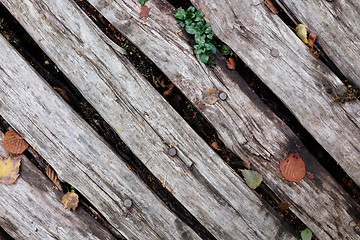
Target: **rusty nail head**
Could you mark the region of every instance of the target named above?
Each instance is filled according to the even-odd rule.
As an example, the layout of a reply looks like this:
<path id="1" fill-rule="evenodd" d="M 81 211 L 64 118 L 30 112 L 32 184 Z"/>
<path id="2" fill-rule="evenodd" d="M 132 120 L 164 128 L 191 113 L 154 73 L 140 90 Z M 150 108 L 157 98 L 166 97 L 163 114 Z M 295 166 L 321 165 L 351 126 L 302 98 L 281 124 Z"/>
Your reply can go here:
<path id="1" fill-rule="evenodd" d="M 125 204 L 123 205 L 127 208 L 130 208 L 132 205 L 132 201 L 129 199 L 125 199 L 123 204 Z"/>
<path id="2" fill-rule="evenodd" d="M 227 94 L 224 92 L 220 92 L 219 97 L 221 100 L 225 101 L 227 98 Z"/>
<path id="3" fill-rule="evenodd" d="M 173 147 L 171 147 L 168 152 L 170 156 L 174 157 L 177 153 L 176 149 Z"/>
<path id="4" fill-rule="evenodd" d="M 270 54 L 274 57 L 278 57 L 279 55 L 279 51 L 278 50 L 273 48 L 272 50 L 271 48 Z"/>

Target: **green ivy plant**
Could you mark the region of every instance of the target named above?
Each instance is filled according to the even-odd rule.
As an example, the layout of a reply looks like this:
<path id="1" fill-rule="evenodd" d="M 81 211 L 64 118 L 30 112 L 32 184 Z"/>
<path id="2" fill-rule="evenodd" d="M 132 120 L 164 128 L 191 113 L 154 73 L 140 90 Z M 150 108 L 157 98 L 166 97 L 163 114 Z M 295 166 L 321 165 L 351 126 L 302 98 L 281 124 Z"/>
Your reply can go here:
<path id="1" fill-rule="evenodd" d="M 142 6 L 143 5 L 148 1 L 146 0 L 139 0 L 139 2 Z"/>
<path id="2" fill-rule="evenodd" d="M 212 30 L 210 24 L 206 24 L 204 18 L 204 13 L 196 11 L 195 7 L 191 6 L 186 10 L 180 7 L 174 16 L 178 19 L 178 24 L 183 27 L 185 27 L 185 29 L 189 34 L 194 35 L 194 38 L 196 45 L 194 45 L 194 53 L 199 55 L 199 59 L 205 63 L 210 65 L 211 67 L 215 67 L 215 63 L 211 59 L 214 54 L 216 54 L 216 48 L 211 41 L 213 38 Z"/>

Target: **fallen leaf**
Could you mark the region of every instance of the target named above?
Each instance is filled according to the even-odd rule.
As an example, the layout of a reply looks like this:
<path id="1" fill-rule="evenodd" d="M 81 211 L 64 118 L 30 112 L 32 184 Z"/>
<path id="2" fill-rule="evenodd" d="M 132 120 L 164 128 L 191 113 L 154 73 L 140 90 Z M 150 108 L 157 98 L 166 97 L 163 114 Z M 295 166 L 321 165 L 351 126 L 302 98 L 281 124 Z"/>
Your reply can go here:
<path id="1" fill-rule="evenodd" d="M 299 183 L 299 181 L 305 177 L 306 173 L 305 163 L 304 162 L 300 156 L 295 152 L 289 154 L 285 160 L 280 161 L 280 170 L 281 172 L 283 177 L 288 181 Z"/>
<path id="2" fill-rule="evenodd" d="M 304 24 L 298 24 L 296 28 L 295 27 L 295 31 L 298 37 L 306 44 L 308 43 L 307 36 L 307 30 Z"/>
<path id="3" fill-rule="evenodd" d="M 50 165 L 47 165 L 45 170 L 46 174 L 49 178 L 55 185 L 60 191 L 63 191 L 61 184 L 59 180 L 56 172 L 52 169 Z"/>
<path id="4" fill-rule="evenodd" d="M 235 62 L 234 58 L 230 58 L 232 57 L 228 58 L 226 62 L 228 69 L 233 70 L 235 70 L 236 66 L 236 62 Z"/>
<path id="5" fill-rule="evenodd" d="M 141 12 L 139 13 L 139 17 L 144 19 L 144 22 L 148 21 L 147 20 L 148 15 L 150 10 L 150 8 L 143 5 L 141 7 Z"/>
<path id="6" fill-rule="evenodd" d="M 258 172 L 251 170 L 242 170 L 242 173 L 244 177 L 246 183 L 251 189 L 255 189 L 260 185 L 262 181 L 262 177 Z"/>
<path id="7" fill-rule="evenodd" d="M 280 202 L 276 205 L 281 209 L 284 210 L 288 210 L 288 209 L 290 206 L 290 204 L 286 202 Z"/>
<path id="8" fill-rule="evenodd" d="M 311 32 L 308 37 L 308 41 L 307 45 L 311 48 L 309 49 L 313 49 L 315 41 L 317 37 L 317 35 L 315 33 Z"/>
<path id="9" fill-rule="evenodd" d="M 213 105 L 214 104 L 219 100 L 218 95 L 219 95 L 219 91 L 214 89 L 207 89 L 203 91 L 202 101 L 209 104 Z"/>
<path id="10" fill-rule="evenodd" d="M 211 146 L 216 150 L 221 151 L 223 150 L 219 147 L 217 142 L 216 141 L 211 144 Z"/>
<path id="11" fill-rule="evenodd" d="M 273 14 L 278 14 L 279 12 L 277 8 L 276 8 L 271 0 L 265 0 L 264 2 L 265 4 Z"/>
<path id="12" fill-rule="evenodd" d="M 312 236 L 312 233 L 310 229 L 307 228 L 301 232 L 301 239 L 304 240 L 311 240 Z"/>
<path id="13" fill-rule="evenodd" d="M 7 152 L 15 154 L 20 154 L 24 152 L 28 147 L 29 146 L 28 144 L 20 135 L 13 131 L 7 131 L 4 136 L 3 143 L 4 146 Z"/>
<path id="14" fill-rule="evenodd" d="M 1 182 L 5 184 L 11 184 L 15 183 L 17 179 L 20 175 L 19 173 L 21 161 L 21 158 L 18 157 L 14 158 L 9 157 L 6 159 L 1 159 L 0 162 L 0 182 Z"/>
<path id="15" fill-rule="evenodd" d="M 77 194 L 73 192 L 69 192 L 65 194 L 62 199 L 62 204 L 64 205 L 65 209 L 70 210 L 72 209 L 73 211 L 77 208 L 79 200 L 79 198 Z"/>
<path id="16" fill-rule="evenodd" d="M 175 86 L 172 82 L 170 85 L 169 83 L 168 90 L 166 90 L 163 94 L 164 98 L 168 98 L 171 94 L 173 91 L 175 87 Z"/>
<path id="17" fill-rule="evenodd" d="M 148 1 L 146 0 L 139 0 L 140 4 L 143 5 Z"/>
<path id="18" fill-rule="evenodd" d="M 52 88 L 57 91 L 66 101 L 66 102 L 70 103 L 70 99 L 67 94 L 66 90 L 65 90 L 61 88 L 55 87 Z"/>

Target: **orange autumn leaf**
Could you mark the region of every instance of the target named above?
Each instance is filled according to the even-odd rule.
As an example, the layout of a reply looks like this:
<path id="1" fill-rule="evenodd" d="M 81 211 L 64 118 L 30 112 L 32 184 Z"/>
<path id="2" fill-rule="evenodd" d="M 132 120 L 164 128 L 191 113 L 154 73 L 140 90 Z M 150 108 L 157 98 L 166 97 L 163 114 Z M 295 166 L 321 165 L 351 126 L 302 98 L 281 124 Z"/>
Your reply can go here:
<path id="1" fill-rule="evenodd" d="M 280 202 L 277 204 L 280 209 L 283 210 L 288 210 L 288 209 L 290 206 L 290 204 L 286 202 Z"/>
<path id="2" fill-rule="evenodd" d="M 227 59 L 226 64 L 227 62 L 227 67 L 231 70 L 235 70 L 236 66 L 236 63 L 234 59 L 235 58 L 231 58 L 231 57 Z"/>
<path id="3" fill-rule="evenodd" d="M 271 0 L 265 0 L 264 2 L 265 4 L 270 10 L 273 14 L 278 14 L 279 12 L 277 8 L 275 6 Z"/>
<path id="4" fill-rule="evenodd" d="M 213 105 L 214 104 L 219 100 L 218 95 L 219 95 L 219 91 L 214 89 L 207 89 L 203 91 L 202 101 L 209 104 Z"/>
<path id="5" fill-rule="evenodd" d="M 317 37 L 317 35 L 315 33 L 311 32 L 308 37 L 308 41 L 307 45 L 311 48 L 309 49 L 313 49 L 315 41 Z"/>
<path id="6" fill-rule="evenodd" d="M 280 170 L 282 174 L 283 177 L 288 181 L 299 183 L 299 181 L 305 177 L 306 173 L 305 163 L 304 162 L 300 156 L 295 152 L 289 154 L 285 160 L 280 161 Z"/>
<path id="7" fill-rule="evenodd" d="M 60 191 L 63 191 L 61 184 L 59 180 L 56 171 L 52 169 L 50 165 L 47 165 L 45 171 L 46 174 L 49 178 L 55 185 Z"/>
<path id="8" fill-rule="evenodd" d="M 148 15 L 150 10 L 150 8 L 145 6 L 146 5 L 142 5 L 141 8 L 141 12 L 139 13 L 139 17 L 145 20 L 144 21 L 145 23 L 147 20 Z"/>
<path id="9" fill-rule="evenodd" d="M 18 158 L 13 158 L 9 157 L 6 159 L 1 159 L 0 162 L 0 182 L 1 182 L 5 184 L 11 184 L 15 183 L 18 177 L 20 176 L 19 171 L 20 170 L 21 158 L 17 157 Z"/>
<path id="10" fill-rule="evenodd" d="M 219 146 L 217 142 L 216 141 L 211 144 L 211 145 L 215 150 L 222 151 L 222 150 Z"/>
<path id="11" fill-rule="evenodd" d="M 72 209 L 73 211 L 77 208 L 79 200 L 79 198 L 77 194 L 73 192 L 69 192 L 65 194 L 62 199 L 62 204 L 64 205 L 65 209 L 69 210 Z"/>
<path id="12" fill-rule="evenodd" d="M 28 147 L 29 146 L 28 144 L 20 135 L 13 131 L 7 131 L 4 136 L 3 143 L 4 146 L 7 152 L 15 154 L 20 154 L 24 152 Z"/>

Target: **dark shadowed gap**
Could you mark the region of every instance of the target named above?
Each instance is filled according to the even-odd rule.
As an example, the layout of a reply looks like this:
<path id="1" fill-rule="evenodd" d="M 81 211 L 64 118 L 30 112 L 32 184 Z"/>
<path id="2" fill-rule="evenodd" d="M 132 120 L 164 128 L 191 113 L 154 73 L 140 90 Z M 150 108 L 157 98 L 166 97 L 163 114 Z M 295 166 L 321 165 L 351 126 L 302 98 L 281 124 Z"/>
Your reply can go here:
<path id="1" fill-rule="evenodd" d="M 0 226 L 0 240 L 14 240 L 4 229 Z"/>
<path id="2" fill-rule="evenodd" d="M 173 212 L 183 221 L 187 224 L 203 239 L 216 239 L 212 235 L 168 190 L 163 187 L 161 183 L 131 151 L 123 142 L 111 127 L 105 122 L 97 111 L 85 100 L 81 94 L 37 45 L 17 21 L 10 14 L 2 4 L 0 7 L 0 16 L 4 16 L 6 24 L 5 33 L 11 33 L 12 39 L 6 38 L 40 74 L 68 103 L 83 119 L 85 119 L 92 128 L 97 131 L 124 160 L 130 170 L 144 181 L 149 187 L 168 207 Z M 148 78 L 160 70 L 154 67 L 155 70 L 147 68 L 148 60 L 144 58 L 140 59 L 130 57 L 130 61 L 134 64 L 137 60 L 140 64 L 136 64 L 137 70 L 143 70 L 142 75 L 148 75 Z M 80 195 L 83 207 L 88 210 L 91 215 L 97 214 L 97 219 L 105 228 L 110 226 L 102 216 L 90 202 Z M 128 55 L 132 56 L 136 54 L 132 49 L 132 45 L 124 38 L 122 46 L 128 50 Z M 45 174 L 46 161 L 40 162 L 34 161 L 36 166 Z M 116 230 L 107 228 L 111 232 L 116 231 L 119 239 L 124 239 Z M 30 160 L 35 158 L 28 154 Z M 2 124 L 6 126 L 7 122 Z M 3 35 L 5 31 L 1 31 Z"/>
<path id="3" fill-rule="evenodd" d="M 355 183 L 347 174 L 327 152 L 314 138 L 300 123 L 290 111 L 281 101 L 257 76 L 238 56 L 236 59 L 236 71 L 243 77 L 250 87 L 275 114 L 296 134 L 313 156 L 317 158 L 319 162 L 352 197 L 356 202 L 360 203 L 360 188 Z M 320 60 L 324 62 L 340 79 L 344 81 L 345 85 L 348 85 L 343 75 L 330 60 L 320 47 L 316 45 L 320 51 Z M 284 22 L 288 26 L 293 30 L 295 29 L 296 25 L 286 13 L 286 12 L 278 8 L 280 11 L 278 15 Z M 168 2 L 177 8 L 181 7 L 186 8 L 192 5 L 190 0 L 184 0 L 180 1 L 172 0 L 168 0 Z M 215 41 L 221 42 L 217 37 Z"/>

